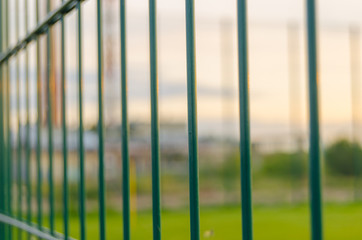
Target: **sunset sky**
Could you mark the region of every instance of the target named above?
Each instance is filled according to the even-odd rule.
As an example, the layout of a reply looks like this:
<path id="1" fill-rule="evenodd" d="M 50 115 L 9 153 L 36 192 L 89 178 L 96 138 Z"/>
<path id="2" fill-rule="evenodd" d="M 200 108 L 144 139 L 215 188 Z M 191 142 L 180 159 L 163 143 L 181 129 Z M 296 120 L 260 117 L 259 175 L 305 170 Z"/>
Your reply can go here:
<path id="1" fill-rule="evenodd" d="M 306 130 L 307 109 L 306 48 L 305 17 L 305 2 L 300 0 L 249 0 L 248 5 L 249 27 L 250 104 L 252 133 L 256 136 L 271 132 L 276 134 L 287 131 L 289 120 L 289 85 L 287 27 L 291 22 L 298 27 L 297 48 L 293 49 L 299 60 L 297 78 L 301 94 L 300 121 Z M 321 119 L 323 124 L 322 132 L 326 135 L 348 134 L 351 120 L 351 101 L 349 31 L 350 25 L 361 26 L 362 0 L 319 0 L 318 4 L 320 104 Z M 230 49 L 229 60 L 232 66 L 226 70 L 231 72 L 228 82 L 232 99 L 228 103 L 231 122 L 230 133 L 237 133 L 237 86 L 236 1 L 195 0 L 197 78 L 198 90 L 198 110 L 200 131 L 212 134 L 219 131 L 222 122 L 222 106 L 223 108 L 221 57 L 221 21 L 230 22 L 230 43 L 228 49 Z M 186 121 L 187 114 L 186 103 L 186 62 L 184 0 L 158 0 L 158 34 L 160 114 L 161 121 Z M 129 116 L 132 121 L 148 121 L 150 116 L 149 91 L 148 0 L 128 0 L 127 5 L 127 20 L 129 100 Z M 113 65 L 109 65 L 109 58 L 105 59 L 105 110 L 106 122 L 120 122 L 119 51 L 119 1 L 114 1 L 111 8 L 104 6 L 104 52 L 111 51 Z M 84 89 L 86 122 L 91 125 L 97 121 L 97 81 L 96 29 L 95 0 L 87 0 L 83 5 L 83 19 Z M 77 123 L 76 39 L 76 16 L 74 12 L 66 18 L 67 48 L 66 54 L 67 64 L 69 124 Z M 30 45 L 30 57 L 35 59 L 35 46 Z M 34 26 L 34 16 L 30 14 L 30 27 Z M 15 42 L 14 30 L 11 35 L 11 43 Z M 35 11 L 30 0 L 29 12 Z M 59 37 L 55 48 L 59 53 Z M 45 0 L 41 12 L 45 11 Z M 20 27 L 22 36 L 25 28 Z M 35 79 L 35 71 L 30 78 Z M 59 31 L 58 24 L 54 31 Z M 104 5 L 112 0 L 104 1 Z M 25 21 L 21 15 L 20 20 Z M 110 16 L 110 21 L 105 19 Z"/>

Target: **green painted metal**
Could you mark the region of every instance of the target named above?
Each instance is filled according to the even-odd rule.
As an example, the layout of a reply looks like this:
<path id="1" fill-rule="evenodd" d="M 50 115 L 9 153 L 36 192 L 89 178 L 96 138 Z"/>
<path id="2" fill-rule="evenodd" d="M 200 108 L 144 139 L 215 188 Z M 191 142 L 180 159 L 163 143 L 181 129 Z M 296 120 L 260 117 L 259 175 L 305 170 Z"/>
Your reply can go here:
<path id="1" fill-rule="evenodd" d="M 11 197 L 12 195 L 11 191 L 12 187 L 12 167 L 11 156 L 10 137 L 10 133 L 9 135 L 10 129 L 9 120 L 10 118 L 9 113 L 10 103 L 9 98 L 10 100 L 9 87 L 9 65 L 7 61 L 4 65 L 5 71 L 4 69 L 5 74 L 4 81 L 3 79 L 5 93 L 4 95 L 5 99 L 5 103 L 4 110 L 5 114 L 4 121 L 5 119 L 4 132 L 4 139 L 5 145 L 4 154 L 4 158 L 6 162 L 6 168 L 7 172 L 6 181 L 7 185 L 6 186 L 6 213 L 10 216 L 12 216 L 12 201 Z M 4 32 L 3 39 L 5 48 L 7 48 L 9 40 L 8 27 L 8 21 L 9 17 L 8 12 L 8 0 L 4 0 L 4 4 L 3 8 L 4 12 Z M 7 239 L 12 239 L 12 227 L 9 225 L 6 229 L 6 235 Z"/>
<path id="2" fill-rule="evenodd" d="M 3 83 L 4 85 L 3 76 L 3 66 L 0 66 L 0 153 L 2 156 L 4 152 L 3 125 L 3 116 L 4 118 L 3 109 Z M 5 193 L 5 159 L 1 157 L 0 160 L 0 192 L 1 194 Z M 3 49 L 3 17 L 3 2 L 0 0 L 0 33 L 0 53 L 2 53 Z M 5 213 L 5 198 L 1 196 L 0 203 L 0 211 L 1 213 Z M 5 225 L 2 223 L 0 223 L 0 238 L 5 238 Z M 6 194 L 2 195 L 3 196 Z"/>
<path id="3" fill-rule="evenodd" d="M 42 86 L 41 79 L 40 56 L 40 41 L 38 38 L 36 41 L 36 55 L 37 89 L 36 95 L 37 99 L 37 141 L 36 148 L 37 182 L 36 186 L 37 196 L 37 221 L 38 227 L 41 231 L 42 227 L 43 210 L 42 205 L 43 201 L 42 200 L 42 164 L 41 160 L 42 156 L 41 135 L 42 131 L 42 105 L 41 90 Z M 36 0 L 36 22 L 39 23 L 39 0 Z"/>
<path id="4" fill-rule="evenodd" d="M 17 134 L 17 154 L 16 152 L 17 158 L 17 216 L 18 220 L 22 220 L 22 194 L 23 196 L 22 189 L 22 147 L 21 136 L 20 103 L 20 81 L 19 57 L 17 56 L 15 61 L 16 67 L 16 93 L 17 115 L 17 127 L 18 125 Z M 18 239 L 22 239 L 22 233 L 21 229 L 18 229 Z"/>
<path id="5" fill-rule="evenodd" d="M 102 7 L 101 0 L 97 0 L 97 44 L 98 66 L 98 123 L 99 151 L 98 149 L 99 155 L 99 214 L 100 236 L 100 240 L 106 240 L 106 232 L 105 225 L 106 227 L 105 196 L 105 182 L 104 173 L 105 169 L 104 162 L 104 141 L 103 118 L 103 48 L 102 43 L 103 45 L 102 36 Z"/>
<path id="6" fill-rule="evenodd" d="M 66 110 L 66 85 L 65 76 L 66 72 L 65 65 L 65 26 L 64 17 L 62 16 L 60 21 L 61 25 L 61 82 L 62 88 L 61 86 L 62 94 L 62 123 L 63 145 L 63 223 L 64 237 L 66 240 L 69 236 L 69 218 L 68 214 L 69 210 L 68 203 L 69 198 L 68 193 L 68 158 L 67 137 L 67 133 Z"/>
<path id="7" fill-rule="evenodd" d="M 158 105 L 158 80 L 157 57 L 157 19 L 156 0 L 149 0 L 149 17 L 150 39 L 150 78 L 151 86 L 150 84 L 151 96 L 151 137 L 152 159 L 152 199 L 153 203 L 152 207 L 153 213 L 153 240 L 161 240 L 161 221 L 160 178 L 160 158 L 159 135 Z"/>
<path id="8" fill-rule="evenodd" d="M 22 180 L 23 168 L 22 143 L 21 136 L 22 138 L 21 131 L 21 117 L 20 113 L 21 109 L 21 105 L 20 100 L 21 102 L 20 93 L 21 86 L 20 65 L 20 56 L 16 54 L 15 59 L 15 72 L 16 78 L 15 76 L 16 86 L 16 105 L 17 113 L 16 111 L 17 125 L 17 149 L 16 153 L 17 157 L 17 216 L 18 220 L 22 220 L 23 216 L 22 212 L 23 194 L 23 178 Z M 19 0 L 15 0 L 15 7 L 16 11 L 15 18 L 16 23 L 15 32 L 15 39 L 19 39 L 20 35 L 20 27 L 19 10 L 20 12 L 19 5 Z M 17 238 L 20 240 L 22 239 L 23 234 L 21 229 L 17 229 Z"/>
<path id="9" fill-rule="evenodd" d="M 320 146 L 319 123 L 318 97 L 317 60 L 316 28 L 315 0 L 307 0 L 307 17 L 308 49 L 308 67 L 309 89 L 309 125 L 310 129 L 309 133 L 310 135 L 309 166 L 310 168 L 309 173 L 310 195 L 311 219 L 311 236 L 312 240 L 323 240 L 322 217 L 322 206 L 320 166 Z"/>
<path id="10" fill-rule="evenodd" d="M 23 38 L 18 41 L 14 46 L 8 48 L 7 52 L 0 56 L 0 64 L 6 61 L 12 56 L 23 49 L 27 45 L 31 42 L 38 39 L 39 35 L 46 34 L 49 27 L 53 25 L 59 21 L 61 16 L 67 14 L 75 8 L 79 2 L 82 2 L 82 0 L 68 0 L 63 3 L 56 9 L 48 13 L 48 15 L 41 21 L 37 20 L 38 25 Z M 38 1 L 39 0 L 35 0 L 35 4 Z M 39 7 L 37 3 L 36 8 Z"/>
<path id="11" fill-rule="evenodd" d="M 195 48 L 195 44 L 194 13 L 194 0 L 186 0 L 186 33 L 187 67 L 187 90 L 188 112 L 188 135 L 189 157 L 189 180 L 190 202 L 190 228 L 191 240 L 196 240 L 200 239 L 200 227 L 199 204 L 199 187 L 198 164 L 198 141 L 197 126 L 196 81 L 196 71 Z"/>
<path id="12" fill-rule="evenodd" d="M 66 14 L 76 7 L 81 1 L 72 0 L 64 1 L 60 7 L 51 12 L 48 0 L 48 14 L 43 21 L 39 21 L 39 2 L 36 0 L 36 20 L 38 24 L 34 30 L 26 34 L 25 38 L 19 39 L 20 20 L 18 10 L 16 14 L 15 32 L 18 40 L 16 45 L 12 47 L 8 46 L 8 11 L 4 11 L 4 27 L 1 32 L 7 37 L 2 38 L 7 49 L 5 53 L 1 52 L 0 59 L 1 69 L 5 69 L 4 74 L 1 78 L 5 94 L 1 100 L 5 100 L 0 107 L 4 107 L 5 102 L 6 108 L 0 113 L 4 113 L 2 126 L 6 127 L 1 135 L 3 140 L 0 144 L 4 149 L 1 153 L 6 162 L 6 174 L 0 176 L 6 178 L 6 186 L 2 185 L 6 191 L 6 197 L 3 201 L 4 209 L 2 212 L 15 221 L 12 217 L 12 210 L 13 206 L 12 199 L 13 182 L 12 177 L 13 166 L 12 149 L 16 148 L 17 178 L 16 182 L 17 196 L 17 201 L 16 216 L 19 221 L 26 221 L 28 226 L 32 225 L 31 192 L 32 184 L 31 186 L 30 137 L 30 117 L 29 68 L 29 56 L 27 46 L 31 41 L 36 41 L 36 48 L 37 91 L 36 91 L 38 119 L 37 118 L 36 161 L 36 173 L 37 177 L 36 184 L 37 214 L 37 227 L 40 231 L 45 232 L 49 231 L 42 224 L 43 211 L 42 206 L 42 168 L 41 159 L 42 155 L 41 140 L 42 116 L 42 90 L 40 60 L 40 44 L 38 36 L 47 33 L 47 103 L 48 107 L 47 112 L 48 127 L 49 133 L 48 139 L 49 145 L 49 158 L 50 166 L 49 177 L 49 216 L 50 234 L 56 237 L 61 236 L 54 231 L 54 204 L 53 187 L 52 164 L 52 140 L 53 142 L 52 128 L 50 78 L 52 71 L 50 62 L 51 58 L 51 52 L 49 31 L 50 27 L 58 21 Z M 9 59 L 14 56 L 15 70 L 15 79 L 16 97 L 16 110 L 17 132 L 17 142 L 15 146 L 12 146 L 12 137 L 10 123 L 16 119 L 11 119 L 10 87 L 13 81 L 9 76 Z M 20 58 L 18 54 L 22 49 L 25 53 L 25 85 L 20 73 L 24 69 L 20 67 Z M 24 134 L 22 134 L 22 121 L 21 116 L 23 99 L 25 99 L 26 123 Z M 6 231 L 6 239 L 12 239 L 12 228 L 13 224 L 7 224 Z M 28 31 L 28 9 L 27 2 L 25 2 L 25 12 L 24 16 L 25 24 L 25 30 Z M 21 226 L 16 226 L 18 231 L 17 238 L 22 239 Z M 23 194 L 26 198 L 26 208 L 22 210 L 23 204 Z M 0 6 L 8 10 L 8 0 Z M 15 8 L 19 10 L 19 0 L 15 1 Z M 21 91 L 25 87 L 25 95 L 21 97 Z M 31 231 L 28 231 L 28 240 L 31 236 Z M 26 219 L 22 219 L 26 209 L 26 213 Z M 26 191 L 22 192 L 24 182 Z M 25 135 L 25 142 L 23 143 L 22 136 Z M 22 176 L 24 170 L 25 176 L 24 180 Z M 23 151 L 25 151 L 25 156 L 23 159 Z M 25 159 L 25 166 L 22 165 Z M 64 222 L 68 225 L 68 220 Z"/>
<path id="13" fill-rule="evenodd" d="M 48 172 L 49 190 L 49 219 L 50 233 L 54 236 L 54 194 L 53 171 L 53 122 L 52 109 L 53 99 L 51 83 L 52 85 L 51 78 L 53 72 L 52 65 L 52 52 L 51 29 L 49 25 L 46 35 L 47 43 L 46 45 L 47 51 L 46 57 L 47 61 L 46 79 L 47 83 L 46 85 L 47 87 L 47 112 L 48 134 L 48 152 L 49 168 Z M 47 12 L 49 13 L 51 10 L 51 1 L 49 0 L 47 2 Z"/>
<path id="14" fill-rule="evenodd" d="M 6 112 L 6 140 L 7 144 L 6 149 L 7 171 L 7 178 L 8 176 L 7 184 L 8 182 L 7 191 L 7 210 L 8 216 L 13 217 L 13 210 L 12 203 L 13 199 L 12 195 L 13 179 L 13 173 L 12 175 L 13 170 L 12 151 L 11 141 L 10 118 L 10 111 L 11 106 L 10 99 L 10 77 L 9 62 L 5 62 L 6 74 Z M 6 48 L 9 46 L 9 13 L 8 15 L 9 4 L 8 0 L 5 1 L 6 4 L 5 9 L 6 9 L 5 14 L 5 35 L 6 35 L 4 39 Z M 7 236 L 9 240 L 13 239 L 13 228 L 9 225 L 7 232 Z"/>
<path id="15" fill-rule="evenodd" d="M 27 209 L 26 220 L 28 225 L 30 225 L 32 221 L 32 213 L 31 200 L 32 196 L 31 173 L 31 158 L 30 156 L 31 152 L 30 140 L 31 142 L 30 135 L 30 105 L 29 82 L 29 55 L 28 50 L 29 49 L 25 48 L 25 85 L 26 91 L 25 95 L 26 113 L 26 148 L 25 153 L 26 167 L 26 203 Z M 28 1 L 24 1 L 24 19 L 25 31 L 28 32 Z M 31 235 L 29 232 L 27 235 L 27 239 L 31 240 Z"/>
<path id="16" fill-rule="evenodd" d="M 17 153 L 16 151 L 17 159 L 17 216 L 18 220 L 22 220 L 22 194 L 23 196 L 22 189 L 22 153 L 21 130 L 21 125 L 20 106 L 21 108 L 20 99 L 20 89 L 21 85 L 20 74 L 20 59 L 19 55 L 15 55 L 15 65 L 16 97 L 16 107 L 17 111 L 16 115 L 17 119 Z M 19 15 L 19 0 L 16 0 L 15 3 L 16 14 L 15 15 L 16 24 L 15 29 L 15 39 L 19 39 L 20 24 Z M 21 229 L 17 229 L 18 239 L 22 239 L 22 233 Z"/>
<path id="17" fill-rule="evenodd" d="M 242 239 L 247 240 L 253 240 L 252 215 L 252 205 L 251 182 L 250 150 L 250 127 L 249 104 L 249 95 L 248 62 L 247 39 L 247 7 L 246 0 L 238 0 L 237 5 L 238 42 L 238 59 L 239 81 L 239 107 L 240 139 L 240 149 L 241 171 L 241 190 L 242 200 L 241 204 L 242 210 Z"/>
<path id="18" fill-rule="evenodd" d="M 83 115 L 83 94 L 82 59 L 82 11 L 81 4 L 79 1 L 77 6 L 78 14 L 78 89 L 79 123 L 79 177 L 80 175 L 79 184 L 79 202 L 80 218 L 79 216 L 80 222 L 80 240 L 86 240 L 86 205 L 85 182 L 85 173 L 84 150 L 84 141 L 83 136 L 84 138 Z"/>
<path id="19" fill-rule="evenodd" d="M 129 167 L 129 145 L 128 137 L 129 139 L 128 128 L 128 114 L 127 91 L 127 71 L 126 32 L 126 5 L 125 0 L 120 0 L 120 19 L 121 59 L 121 114 L 122 122 L 121 126 L 122 130 L 122 182 L 123 204 L 123 240 L 130 240 L 130 190 Z"/>
<path id="20" fill-rule="evenodd" d="M 13 209 L 12 205 L 13 197 L 12 191 L 13 187 L 13 170 L 12 151 L 11 140 L 10 119 L 10 110 L 11 106 L 10 101 L 10 83 L 11 81 L 9 75 L 10 71 L 9 68 L 9 63 L 7 63 L 6 66 L 6 83 L 7 81 L 6 88 L 6 106 L 7 104 L 6 111 L 6 126 L 7 132 L 6 134 L 7 138 L 6 142 L 8 143 L 7 146 L 6 154 L 8 166 L 8 187 L 7 192 L 8 198 L 7 196 L 8 201 L 7 204 L 8 204 L 7 208 L 9 216 L 13 216 Z M 8 234 L 8 238 L 12 240 L 13 230 L 11 226 L 10 226 L 9 225 Z M 7 34 L 7 40 L 9 39 Z"/>
<path id="21" fill-rule="evenodd" d="M 36 236 L 40 239 L 45 240 L 55 240 L 64 239 L 64 236 L 54 237 L 47 233 L 39 230 L 28 224 L 19 220 L 15 219 L 3 214 L 0 214 L 0 222 L 5 223 L 10 226 L 13 226 L 17 228 L 25 231 L 32 235 Z"/>

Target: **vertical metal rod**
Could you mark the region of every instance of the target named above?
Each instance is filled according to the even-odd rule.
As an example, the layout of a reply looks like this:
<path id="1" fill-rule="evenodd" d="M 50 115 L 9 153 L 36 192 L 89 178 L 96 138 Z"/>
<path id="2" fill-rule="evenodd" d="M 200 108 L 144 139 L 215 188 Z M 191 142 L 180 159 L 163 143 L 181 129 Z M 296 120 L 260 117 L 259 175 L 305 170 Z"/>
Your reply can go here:
<path id="1" fill-rule="evenodd" d="M 123 207 L 123 236 L 124 240 L 130 240 L 130 191 L 129 168 L 129 162 L 128 129 L 128 117 L 127 88 L 127 72 L 126 33 L 126 7 L 125 0 L 121 0 L 120 5 L 120 18 L 121 58 L 121 100 L 122 136 L 122 175 Z"/>
<path id="2" fill-rule="evenodd" d="M 247 32 L 247 5 L 246 0 L 238 0 L 237 9 L 238 39 L 238 60 L 239 82 L 239 100 L 240 146 L 241 176 L 241 192 L 242 222 L 242 240 L 253 240 L 252 214 L 252 202 L 251 179 L 250 149 L 250 127 L 249 104 L 249 92 L 248 55 Z"/>
<path id="3" fill-rule="evenodd" d="M 186 27 L 187 59 L 187 88 L 188 110 L 188 134 L 189 156 L 189 180 L 190 202 L 190 228 L 191 240 L 200 240 L 199 199 L 199 187 L 198 164 L 198 139 L 197 126 L 196 83 L 196 71 L 195 48 L 194 9 L 194 0 L 186 0 Z"/>
<path id="4" fill-rule="evenodd" d="M 26 78 L 25 76 L 26 86 L 26 101 L 25 99 L 26 105 L 26 182 L 27 196 L 26 194 L 27 215 L 26 219 L 28 224 L 30 225 L 32 221 L 31 194 L 32 196 L 31 181 L 31 171 L 30 142 L 30 112 L 30 108 L 29 85 L 29 57 L 28 48 L 26 48 L 25 51 L 25 70 Z M 28 31 L 28 1 L 24 1 L 24 7 L 25 15 L 24 13 L 25 23 L 25 28 L 26 34 Z M 27 237 L 30 240 L 31 238 L 31 234 L 28 234 Z"/>
<path id="5" fill-rule="evenodd" d="M 3 64 L 1 64 L 0 67 L 0 159 L 0 172 L 0 192 L 1 196 L 5 196 L 5 178 L 6 170 L 5 172 L 4 143 L 3 119 L 4 116 L 3 111 L 3 88 L 4 84 L 3 77 L 4 79 L 3 72 Z M 0 0 L 0 53 L 4 52 L 3 51 L 3 33 L 3 2 L 4 1 Z M 1 213 L 5 213 L 5 197 L 1 197 L 0 202 L 0 211 Z M 5 224 L 1 222 L 0 227 L 0 238 L 6 239 L 5 238 Z"/>
<path id="6" fill-rule="evenodd" d="M 315 0 L 307 0 L 307 23 L 308 43 L 309 89 L 309 116 L 310 138 L 309 161 L 309 165 L 310 169 L 309 173 L 310 195 L 311 217 L 311 236 L 312 240 L 323 240 L 322 221 L 322 205 L 320 167 L 320 147 L 319 124 L 318 96 L 317 59 L 316 34 L 316 25 Z"/>
<path id="7" fill-rule="evenodd" d="M 22 216 L 22 172 L 23 168 L 22 163 L 23 159 L 22 158 L 22 151 L 21 128 L 21 118 L 20 111 L 21 113 L 20 92 L 21 85 L 20 66 L 20 57 L 19 53 L 15 56 L 16 71 L 16 77 L 15 79 L 17 84 L 16 87 L 16 93 L 17 115 L 17 186 L 18 202 L 17 217 L 21 222 Z M 15 7 L 16 11 L 15 15 L 16 25 L 15 29 L 16 33 L 15 36 L 17 42 L 20 36 L 20 32 L 19 3 L 20 0 L 15 0 Z M 18 228 L 18 239 L 21 240 L 22 238 L 22 230 Z"/>
<path id="8" fill-rule="evenodd" d="M 22 151 L 21 147 L 22 147 L 21 135 L 20 104 L 20 90 L 21 82 L 20 77 L 19 61 L 20 59 L 18 54 L 16 57 L 16 84 L 16 90 L 17 118 L 17 123 L 18 129 L 17 136 L 17 191 L 18 197 L 17 201 L 18 205 L 17 212 L 17 216 L 18 220 L 22 220 Z M 22 233 L 21 229 L 18 229 L 18 239 L 22 239 Z"/>
<path id="9" fill-rule="evenodd" d="M 10 67 L 9 62 L 7 62 L 6 69 L 7 82 L 6 89 L 6 102 L 7 104 L 6 115 L 7 141 L 6 139 L 7 145 L 7 156 L 8 170 L 7 168 L 8 174 L 8 201 L 7 199 L 8 207 L 8 214 L 11 218 L 13 215 L 13 191 L 12 193 L 13 187 L 13 171 L 12 150 L 12 146 L 11 129 L 10 125 L 11 117 L 10 118 L 11 106 L 10 100 L 11 96 L 10 89 L 11 80 L 9 75 L 10 71 Z M 12 226 L 9 226 L 8 231 L 8 238 L 11 240 L 12 238 L 13 233 Z M 7 39 L 8 41 L 8 36 Z"/>
<path id="10" fill-rule="evenodd" d="M 104 167 L 104 142 L 103 119 L 103 54 L 102 50 L 103 46 L 102 37 L 102 7 L 101 0 L 97 0 L 97 43 L 98 65 L 98 125 L 99 147 L 99 207 L 99 213 L 100 235 L 100 240 L 105 240 L 106 238 L 105 223 L 106 225 L 105 210 L 105 190 Z"/>
<path id="11" fill-rule="evenodd" d="M 351 94 L 352 116 L 352 132 L 353 144 L 359 145 L 359 141 L 358 139 L 360 130 L 359 127 L 359 103 L 360 89 L 359 91 L 360 83 L 360 72 L 359 68 L 360 62 L 360 36 L 359 38 L 360 31 L 357 26 L 351 26 L 349 29 L 350 53 L 350 60 L 351 82 Z M 359 176 L 359 161 L 362 159 L 358 159 L 358 155 L 355 148 L 353 152 L 354 176 L 354 186 L 353 193 L 355 201 L 358 201 L 360 196 L 359 191 L 359 182 L 358 184 Z"/>
<path id="12" fill-rule="evenodd" d="M 52 106 L 53 102 L 52 95 L 53 88 L 52 87 L 54 83 L 52 81 L 52 75 L 53 71 L 51 62 L 52 60 L 52 49 L 51 30 L 49 26 L 46 33 L 47 39 L 47 78 L 46 76 L 47 84 L 47 112 L 48 134 L 48 146 L 49 168 L 48 178 L 49 182 L 49 223 L 50 231 L 51 235 L 54 235 L 54 201 L 53 178 L 53 129 L 52 125 L 53 120 L 52 115 Z M 51 10 L 51 1 L 49 0 L 47 2 L 47 12 L 49 13 Z"/>
<path id="13" fill-rule="evenodd" d="M 36 151 L 37 173 L 37 205 L 38 209 L 37 214 L 37 221 L 39 230 L 43 229 L 42 228 L 42 212 L 43 214 L 42 205 L 42 165 L 41 161 L 42 155 L 41 139 L 42 129 L 42 104 L 41 91 L 42 87 L 41 80 L 40 54 L 40 40 L 41 39 L 37 38 L 36 43 L 36 55 L 37 89 L 36 95 L 37 97 L 37 138 Z M 36 22 L 39 23 L 39 0 L 36 0 Z"/>
<path id="14" fill-rule="evenodd" d="M 12 194 L 13 184 L 13 176 L 12 172 L 13 172 L 12 149 L 11 138 L 10 121 L 11 119 L 10 114 L 11 110 L 10 95 L 10 72 L 9 61 L 7 61 L 6 64 L 6 121 L 6 144 L 7 142 L 6 150 L 7 166 L 8 178 L 7 183 L 8 181 L 7 194 L 7 208 L 8 214 L 11 218 L 13 215 L 13 204 L 12 206 L 13 200 Z M 9 16 L 8 12 L 9 8 L 9 4 L 8 0 L 6 0 L 5 13 L 5 39 L 5 45 L 8 49 L 9 45 Z M 10 240 L 13 238 L 13 228 L 9 225 L 7 230 L 8 238 Z"/>
<path id="15" fill-rule="evenodd" d="M 84 134 L 83 119 L 83 94 L 82 59 L 82 19 L 81 2 L 78 2 L 77 8 L 78 12 L 78 82 L 79 80 L 78 87 L 78 92 L 79 114 L 79 168 L 80 174 L 79 172 L 80 178 L 79 202 L 80 216 L 80 240 L 86 240 L 86 205 L 85 182 L 85 173 L 84 150 L 84 142 L 83 138 Z"/>
<path id="16" fill-rule="evenodd" d="M 6 90 L 8 83 L 8 60 L 3 65 L 1 71 L 2 71 L 1 78 L 2 76 L 1 88 L 1 92 L 2 96 L 1 100 L 3 105 L 1 105 L 3 114 L 2 119 L 2 152 L 4 175 L 4 208 L 6 215 L 10 216 L 11 203 L 9 200 L 11 188 L 9 178 L 10 174 L 9 171 L 11 164 L 8 158 L 8 148 L 9 144 L 7 140 L 8 129 L 7 128 L 7 121 L 8 117 L 7 112 L 7 108 L 8 104 L 7 99 L 8 93 Z M 8 4 L 7 0 L 2 0 L 0 5 L 1 7 L 1 28 L 0 32 L 1 36 L 1 42 L 0 46 L 2 51 L 8 47 L 7 34 L 7 26 L 8 22 L 7 20 L 8 12 L 7 14 Z M 4 229 L 4 235 L 5 239 L 11 239 L 10 227 L 8 224 Z"/>
<path id="17" fill-rule="evenodd" d="M 152 181 L 153 223 L 153 240 L 161 240 L 161 221 L 160 186 L 160 159 L 159 136 L 159 131 L 158 108 L 158 85 L 157 52 L 157 11 L 156 0 L 149 0 L 149 12 L 150 54 L 150 69 L 151 111 L 151 136 L 152 158 Z"/>
<path id="18" fill-rule="evenodd" d="M 64 230 L 63 234 L 65 239 L 68 239 L 69 235 L 69 227 L 68 222 L 69 224 L 68 210 L 69 212 L 68 205 L 68 198 L 69 200 L 68 193 L 68 160 L 67 137 L 67 133 L 66 110 L 66 89 L 65 72 L 66 74 L 65 65 L 65 26 L 64 17 L 62 16 L 60 21 L 61 23 L 61 75 L 62 107 L 62 121 L 63 143 L 63 224 Z"/>

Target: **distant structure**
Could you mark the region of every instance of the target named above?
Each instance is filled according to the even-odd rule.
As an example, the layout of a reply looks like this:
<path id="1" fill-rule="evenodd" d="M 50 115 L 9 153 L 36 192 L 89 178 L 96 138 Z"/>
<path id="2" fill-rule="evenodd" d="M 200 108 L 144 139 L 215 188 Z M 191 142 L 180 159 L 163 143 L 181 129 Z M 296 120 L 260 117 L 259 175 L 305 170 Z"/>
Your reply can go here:
<path id="1" fill-rule="evenodd" d="M 116 29 L 117 25 L 117 14 L 116 9 L 118 9 L 116 5 L 117 1 L 115 0 L 105 0 L 104 9 L 104 45 L 105 62 L 104 67 L 104 81 L 104 90 L 107 94 L 104 95 L 105 123 L 107 125 L 114 125 L 117 119 L 116 115 L 117 111 L 115 111 L 117 98 L 117 76 L 115 58 L 118 54 L 115 50 L 115 47 L 117 39 L 116 35 L 117 33 Z"/>
<path id="2" fill-rule="evenodd" d="M 289 92 L 289 110 L 291 141 L 291 146 L 292 150 L 301 151 L 303 150 L 303 136 L 301 127 L 302 111 L 301 93 L 300 86 L 301 88 L 300 67 L 300 52 L 299 33 L 298 35 L 299 28 L 296 23 L 290 22 L 287 27 L 288 56 Z"/>
<path id="3" fill-rule="evenodd" d="M 50 57 L 50 66 L 51 70 L 50 75 L 50 79 L 45 79 L 45 90 L 50 83 L 49 88 L 51 92 L 50 97 L 51 95 L 52 109 L 51 115 L 52 117 L 52 123 L 54 127 L 59 127 L 61 123 L 61 105 L 60 86 L 61 88 L 60 81 L 60 75 L 61 71 L 60 56 L 57 55 L 56 46 L 60 46 L 60 32 L 55 30 L 54 28 L 50 28 L 50 40 L 51 38 L 50 47 L 51 52 Z M 45 92 L 44 106 L 46 110 L 48 107 L 47 94 Z M 44 115 L 44 123 L 47 123 L 48 114 L 46 112 Z M 51 8 L 55 5 L 55 0 L 50 0 Z"/>
<path id="4" fill-rule="evenodd" d="M 232 134 L 231 131 L 231 124 L 233 117 L 234 107 L 236 107 L 233 103 L 232 84 L 234 80 L 234 70 L 233 54 L 234 50 L 233 45 L 233 24 L 232 19 L 227 18 L 223 18 L 220 22 L 220 54 L 221 78 L 222 100 L 222 116 L 223 126 L 222 128 L 224 141 L 228 140 Z"/>

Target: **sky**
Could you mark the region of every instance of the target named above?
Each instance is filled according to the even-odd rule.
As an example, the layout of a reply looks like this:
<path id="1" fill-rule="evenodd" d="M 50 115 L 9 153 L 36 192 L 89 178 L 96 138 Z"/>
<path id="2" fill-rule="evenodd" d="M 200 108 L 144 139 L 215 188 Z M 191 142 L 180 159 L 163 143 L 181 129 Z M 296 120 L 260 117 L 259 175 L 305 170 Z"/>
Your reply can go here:
<path id="1" fill-rule="evenodd" d="M 304 0 L 249 0 L 248 5 L 249 34 L 250 106 L 252 133 L 256 136 L 268 133 L 277 134 L 287 132 L 290 121 L 290 108 L 288 42 L 288 26 L 292 23 L 297 26 L 293 51 L 297 60 L 295 78 L 299 100 L 295 100 L 298 108 L 297 122 L 305 132 L 307 128 L 307 103 L 305 8 Z M 195 0 L 197 90 L 198 88 L 198 116 L 200 131 L 215 133 L 222 131 L 221 126 L 226 117 L 230 123 L 230 134 L 237 133 L 237 76 L 236 1 Z M 351 119 L 351 94 L 349 26 L 361 26 L 360 13 L 362 9 L 362 1 L 354 0 L 318 0 L 317 4 L 318 24 L 318 46 L 320 109 L 322 132 L 326 135 L 349 134 Z M 187 121 L 186 78 L 185 5 L 183 0 L 157 0 L 158 37 L 160 121 Z M 149 87 L 148 4 L 148 0 L 127 0 L 127 54 L 129 90 L 129 114 L 131 121 L 148 121 L 150 116 Z M 120 122 L 119 49 L 119 4 L 116 0 L 111 7 L 105 6 L 109 1 L 104 0 L 104 26 L 105 82 L 105 110 L 106 122 Z M 97 120 L 97 92 L 96 15 L 95 0 L 88 0 L 83 3 L 83 39 L 85 118 L 88 125 L 94 125 Z M 76 77 L 77 47 L 76 13 L 71 13 L 66 18 L 66 50 L 69 124 L 77 123 L 77 81 Z M 29 27 L 34 26 L 34 4 L 29 0 Z M 226 21 L 230 29 L 222 34 L 221 23 Z M 30 45 L 30 58 L 35 58 L 35 46 Z M 226 101 L 222 90 L 225 85 L 230 96 Z M 45 1 L 42 0 L 40 9 L 45 17 Z M 20 24 L 20 36 L 25 35 L 25 28 Z M 222 55 L 227 62 L 225 70 L 222 67 Z M 59 51 L 59 39 L 57 37 L 55 51 Z M 11 36 L 11 42 L 15 44 L 15 32 Z M 59 33 L 59 25 L 55 25 L 54 31 Z M 35 70 L 30 77 L 35 80 Z M 20 22 L 25 20 L 20 13 Z M 10 22 L 15 23 L 15 14 Z M 24 6 L 20 0 L 20 10 Z M 13 2 L 9 8 L 15 8 Z M 58 58 L 56 66 L 60 67 Z M 226 56 L 221 54 L 227 50 Z M 53 7 L 59 5 L 59 0 Z M 228 73 L 223 77 L 223 71 Z"/>

